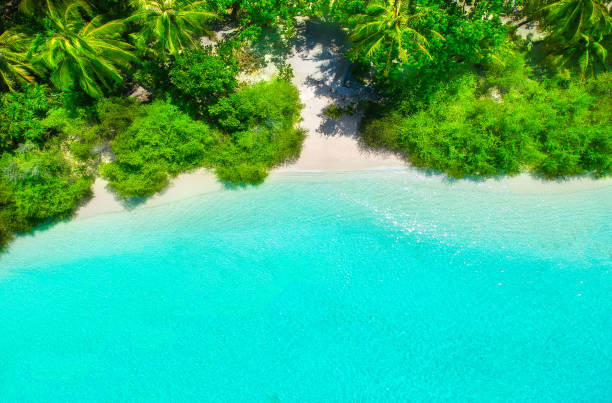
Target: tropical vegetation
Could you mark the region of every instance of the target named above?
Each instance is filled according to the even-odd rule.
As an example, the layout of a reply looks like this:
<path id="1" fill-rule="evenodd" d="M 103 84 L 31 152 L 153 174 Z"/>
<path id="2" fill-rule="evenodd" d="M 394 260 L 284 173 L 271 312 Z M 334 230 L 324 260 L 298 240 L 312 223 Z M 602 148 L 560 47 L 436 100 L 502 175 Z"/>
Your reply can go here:
<path id="1" fill-rule="evenodd" d="M 207 22 L 216 15 L 204 9 L 206 1 L 154 0 L 132 0 L 136 11 L 126 20 L 135 22 L 142 28 L 132 35 L 139 49 L 156 51 L 163 57 L 170 55 L 176 55 L 183 51 L 197 46 L 198 36 L 206 33 L 210 35 Z"/>
<path id="2" fill-rule="evenodd" d="M 120 84 L 122 80 L 121 68 L 127 69 L 130 62 L 137 60 L 131 52 L 131 45 L 121 40 L 119 36 L 124 27 L 123 21 L 111 21 L 103 23 L 104 16 L 98 15 L 90 19 L 83 17 L 93 12 L 85 1 L 78 0 L 61 7 L 48 2 L 48 11 L 46 21 L 48 28 L 43 34 L 43 42 L 38 46 L 34 46 L 32 52 L 34 52 L 33 63 L 39 65 L 50 74 L 50 80 L 58 90 L 65 91 L 80 90 L 95 98 L 102 97 L 105 91 L 111 91 L 114 84 Z"/>
<path id="3" fill-rule="evenodd" d="M 12 92 L 16 89 L 18 85 L 28 82 L 34 82 L 33 68 L 30 62 L 27 61 L 25 51 L 27 47 L 28 38 L 23 34 L 7 30 L 0 34 L 0 86 Z"/>
<path id="4" fill-rule="evenodd" d="M 367 103 L 361 131 L 362 142 L 368 147 L 392 149 L 420 167 L 442 171 L 453 177 L 482 177 L 531 171 L 548 179 L 577 175 L 608 176 L 612 168 L 612 80 L 611 76 L 612 20 L 609 4 L 601 0 L 446 1 L 442 0 L 97 0 L 14 0 L 0 5 L 0 247 L 13 235 L 68 216 L 89 196 L 92 181 L 101 174 L 118 194 L 125 197 L 146 197 L 164 188 L 172 177 L 188 169 L 203 167 L 213 170 L 222 181 L 233 184 L 258 184 L 265 179 L 270 169 L 299 156 L 304 133 L 298 128 L 301 105 L 296 88 L 290 83 L 292 73 L 281 52 L 291 48 L 300 16 L 314 18 L 340 25 L 347 33 L 353 77 L 377 94 L 376 101 Z M 252 85 L 240 81 L 239 74 L 263 63 L 259 48 L 272 49 L 281 74 L 273 80 Z M 364 102 L 350 108 L 334 107 L 327 111 L 331 119 L 363 107 Z"/>

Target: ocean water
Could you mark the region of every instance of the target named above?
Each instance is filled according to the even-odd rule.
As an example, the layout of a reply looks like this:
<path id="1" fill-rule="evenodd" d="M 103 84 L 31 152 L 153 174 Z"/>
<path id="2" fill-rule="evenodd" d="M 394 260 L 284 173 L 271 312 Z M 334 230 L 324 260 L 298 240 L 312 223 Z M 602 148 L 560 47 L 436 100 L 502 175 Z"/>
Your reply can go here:
<path id="1" fill-rule="evenodd" d="M 517 193 L 499 184 L 462 182 L 452 183 L 402 170 L 356 172 L 277 174 L 261 187 L 208 193 L 168 204 L 64 222 L 30 236 L 20 237 L 0 260 L 0 402 L 206 401 L 211 402 L 352 402 L 463 401 L 612 402 L 612 187 L 559 193 Z"/>

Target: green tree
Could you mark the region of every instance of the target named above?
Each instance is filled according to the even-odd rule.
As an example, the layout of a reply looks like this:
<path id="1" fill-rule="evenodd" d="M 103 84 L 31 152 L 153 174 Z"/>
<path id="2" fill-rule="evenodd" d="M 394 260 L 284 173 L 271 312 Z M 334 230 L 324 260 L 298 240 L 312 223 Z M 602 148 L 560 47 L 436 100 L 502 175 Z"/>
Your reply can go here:
<path id="1" fill-rule="evenodd" d="M 40 121 L 45 118 L 49 109 L 53 106 L 53 102 L 49 95 L 48 89 L 43 86 L 28 84 L 19 92 L 7 93 L 0 95 L 0 153 L 11 151 L 15 149 L 21 144 L 29 142 L 41 145 L 45 135 L 45 129 Z"/>
<path id="2" fill-rule="evenodd" d="M 225 139 L 212 155 L 218 177 L 223 181 L 234 183 L 262 183 L 268 173 L 269 169 L 299 156 L 304 135 L 303 131 L 295 127 L 300 117 L 301 105 L 297 88 L 285 81 L 276 80 L 267 82 L 263 81 L 251 86 L 244 87 L 226 97 L 220 99 L 218 103 L 209 108 L 210 115 L 224 131 Z"/>
<path id="3" fill-rule="evenodd" d="M 560 38 L 567 42 L 578 40 L 584 32 L 591 32 L 601 34 L 609 34 L 612 30 L 612 20 L 605 1 L 599 0 L 559 0 L 545 7 L 544 10 L 546 12 L 545 23 L 547 29 L 551 32 L 551 37 Z"/>
<path id="4" fill-rule="evenodd" d="M 4 153 L 0 159 L 0 248 L 10 235 L 11 231 L 30 231 L 34 225 L 52 221 L 70 216 L 79 202 L 90 195 L 93 178 L 74 170 L 59 150 L 51 149 L 42 151 L 35 149 L 25 153 L 18 152 L 14 154 Z"/>
<path id="5" fill-rule="evenodd" d="M 206 23 L 212 18 L 216 18 L 215 14 L 204 10 L 207 2 L 188 0 L 184 1 L 170 0 L 134 0 L 133 4 L 137 9 L 127 21 L 134 21 L 142 26 L 142 30 L 135 35 L 137 46 L 142 49 L 152 46 L 157 48 L 164 58 L 168 54 L 176 55 L 181 51 L 195 46 L 197 42 L 196 36 L 204 34 L 211 35 L 210 31 Z"/>
<path id="6" fill-rule="evenodd" d="M 292 37 L 295 33 L 296 15 L 311 15 L 316 8 L 321 6 L 318 1 L 300 0 L 208 0 L 207 5 L 213 9 L 220 15 L 228 16 L 234 23 L 238 23 L 242 38 L 255 39 L 269 28 L 279 28 L 282 34 L 286 37 Z"/>
<path id="7" fill-rule="evenodd" d="M 196 101 L 206 104 L 209 104 L 215 99 L 225 95 L 235 89 L 238 84 L 236 78 L 238 71 L 238 64 L 235 58 L 212 54 L 211 49 L 201 49 L 197 51 L 188 52 L 178 55 L 169 74 L 172 84 L 193 103 L 194 97 Z"/>
<path id="8" fill-rule="evenodd" d="M 542 22 L 544 27 L 549 33 L 544 42 L 544 50 L 550 63 L 562 72 L 576 71 L 583 78 L 608 69 L 608 50 L 612 43 L 612 17 L 604 0 L 558 0 L 542 8 Z"/>
<path id="9" fill-rule="evenodd" d="M 25 47 L 26 49 L 29 39 L 24 35 L 7 30 L 0 35 L 0 87 L 3 87 L 13 92 L 18 84 L 28 82 L 34 82 L 34 78 L 33 74 L 34 68 L 26 59 Z"/>
<path id="10" fill-rule="evenodd" d="M 192 119 L 175 106 L 165 101 L 159 100 L 145 106 L 139 116 L 124 130 L 118 133 L 111 143 L 116 157 L 115 161 L 101 165 L 100 170 L 103 176 L 109 180 L 111 187 L 124 196 L 149 196 L 162 189 L 168 184 L 170 177 L 178 175 L 180 172 L 202 166 L 212 146 L 216 141 L 214 133 L 205 123 Z"/>
<path id="11" fill-rule="evenodd" d="M 86 2 L 78 0 L 70 3 L 64 7 L 58 8 L 48 1 L 48 19 L 50 26 L 43 44 L 36 54 L 33 60 L 35 64 L 40 64 L 51 72 L 51 80 L 58 89 L 65 91 L 73 90 L 79 87 L 90 96 L 97 98 L 101 97 L 105 90 L 111 89 L 113 83 L 117 84 L 122 82 L 121 68 L 128 68 L 130 62 L 136 60 L 131 51 L 131 46 L 120 39 L 119 34 L 124 28 L 124 23 L 120 21 L 111 21 L 103 24 L 103 16 L 96 16 L 89 21 L 82 17 L 92 12 Z"/>
<path id="12" fill-rule="evenodd" d="M 555 41 L 546 41 L 545 51 L 548 55 L 548 59 L 553 66 L 566 75 L 572 71 L 577 72 L 580 77 L 584 79 L 588 76 L 594 76 L 599 72 L 608 70 L 608 50 L 610 47 L 611 38 L 607 38 L 601 35 L 595 37 L 588 34 L 581 34 L 580 39 L 566 44 Z"/>
<path id="13" fill-rule="evenodd" d="M 401 0 L 385 0 L 376 2 L 367 7 L 365 14 L 355 15 L 354 20 L 356 24 L 349 38 L 353 43 L 354 52 L 365 53 L 366 57 L 372 57 L 378 52 L 384 52 L 386 56 L 384 75 L 387 76 L 392 62 L 397 59 L 403 62 L 408 62 L 408 54 L 404 44 L 405 38 L 416 45 L 417 49 L 432 58 L 427 49 L 428 42 L 426 37 L 414 28 L 415 23 L 423 16 L 422 12 L 418 11 L 416 6 L 412 1 L 403 6 Z"/>

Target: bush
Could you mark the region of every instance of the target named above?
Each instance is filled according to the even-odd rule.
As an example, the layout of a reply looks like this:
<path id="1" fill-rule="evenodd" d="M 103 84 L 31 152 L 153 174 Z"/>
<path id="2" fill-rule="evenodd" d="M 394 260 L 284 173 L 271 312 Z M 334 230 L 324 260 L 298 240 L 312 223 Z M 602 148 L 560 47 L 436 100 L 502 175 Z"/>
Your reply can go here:
<path id="1" fill-rule="evenodd" d="M 81 117 L 72 117 L 70 112 L 64 108 L 58 108 L 50 111 L 49 112 L 46 118 L 41 121 L 43 127 L 49 134 L 49 140 L 53 137 L 58 137 L 61 139 L 67 139 L 77 138 L 83 135 L 84 131 L 88 130 L 89 126 L 85 120 Z"/>
<path id="2" fill-rule="evenodd" d="M 169 68 L 167 64 L 159 60 L 146 60 L 141 62 L 140 66 L 134 73 L 134 78 L 137 83 L 151 91 L 158 94 L 166 92 L 169 88 Z"/>
<path id="3" fill-rule="evenodd" d="M 148 196 L 162 189 L 167 185 L 169 177 L 204 164 L 207 154 L 216 140 L 210 128 L 202 122 L 195 121 L 172 105 L 164 101 L 157 101 L 152 104 L 144 107 L 143 115 L 136 118 L 124 132 L 119 133 L 111 142 L 117 161 L 101 165 L 100 171 L 109 180 L 112 187 L 123 196 Z"/>
<path id="4" fill-rule="evenodd" d="M 238 72 L 238 65 L 236 60 L 232 57 L 224 57 L 212 54 L 210 48 L 207 48 L 183 53 L 177 56 L 171 69 L 169 74 L 171 81 L 175 88 L 185 96 L 193 98 L 205 104 L 209 104 L 214 99 L 233 91 L 237 85 L 236 76 Z"/>
<path id="5" fill-rule="evenodd" d="M 223 180 L 234 183 L 260 183 L 267 175 L 267 170 L 282 163 L 299 156 L 304 136 L 304 132 L 294 127 L 300 118 L 301 105 L 297 89 L 292 85 L 284 81 L 260 82 L 221 99 L 216 105 L 209 108 L 210 115 L 226 133 L 226 140 L 220 144 L 215 156 L 214 164 L 218 166 L 217 173 Z"/>
<path id="6" fill-rule="evenodd" d="M 279 70 L 278 79 L 286 82 L 291 83 L 293 79 L 295 76 L 292 66 L 285 61 L 284 60 L 278 66 Z"/>
<path id="7" fill-rule="evenodd" d="M 241 184 L 258 184 L 264 181 L 268 174 L 267 168 L 263 166 L 244 164 L 232 166 L 224 166 L 216 168 L 216 172 L 220 180 L 228 183 Z"/>
<path id="8" fill-rule="evenodd" d="M 86 161 L 94 155 L 92 150 L 93 146 L 89 143 L 85 141 L 85 142 L 76 141 L 71 143 L 70 144 L 70 153 L 74 156 L 81 161 Z"/>
<path id="9" fill-rule="evenodd" d="M 0 95 L 0 152 L 11 151 L 15 149 L 19 144 L 29 141 L 42 145 L 46 131 L 41 122 L 53 104 L 49 97 L 48 88 L 36 85 L 25 85 L 22 92 L 17 92 L 7 93 Z"/>
<path id="10" fill-rule="evenodd" d="M 6 245 L 12 238 L 15 231 L 24 231 L 28 226 L 27 222 L 23 222 L 23 218 L 15 216 L 15 204 L 14 195 L 12 191 L 4 181 L 0 181 L 0 251 L 3 250 Z"/>
<path id="11" fill-rule="evenodd" d="M 222 99 L 211 110 L 225 132 L 216 134 L 204 123 L 193 119 L 174 105 L 164 101 L 157 101 L 151 105 L 142 107 L 142 112 L 125 131 L 119 133 L 111 143 L 117 161 L 101 165 L 100 171 L 118 193 L 124 196 L 148 196 L 164 188 L 168 183 L 170 177 L 190 169 L 203 166 L 214 168 L 221 180 L 234 183 L 261 183 L 266 176 L 268 169 L 287 160 L 298 156 L 303 138 L 303 132 L 295 128 L 301 106 L 296 88 L 285 82 L 275 81 L 244 88 Z"/>
<path id="12" fill-rule="evenodd" d="M 603 75 L 594 82 L 571 82 L 566 89 L 550 83 L 539 83 L 524 76 L 519 87 L 506 84 L 505 92 L 497 102 L 491 95 L 492 91 L 498 91 L 499 87 L 490 87 L 469 74 L 457 83 L 452 83 L 436 92 L 427 108 L 408 115 L 393 113 L 372 120 L 364 125 L 363 134 L 365 142 L 370 145 L 388 147 L 406 153 L 415 165 L 437 169 L 455 177 L 462 177 L 467 175 L 490 176 L 501 174 L 515 174 L 526 168 L 550 178 L 591 173 L 597 176 L 610 175 L 612 163 L 612 98 L 601 95 L 612 90 L 612 75 Z"/>
<path id="13" fill-rule="evenodd" d="M 335 104 L 332 104 L 323 111 L 323 114 L 330 119 L 339 120 L 342 116 L 347 115 L 351 116 L 355 114 L 359 105 L 354 102 L 350 104 L 343 107 L 339 106 Z"/>
<path id="14" fill-rule="evenodd" d="M 295 87 L 285 81 L 272 81 L 268 82 L 261 82 L 251 86 L 243 88 L 239 91 L 219 100 L 219 102 L 209 108 L 209 113 L 221 128 L 228 132 L 244 131 L 258 126 L 273 127 L 292 127 L 299 119 L 300 106 L 299 95 Z"/>
<path id="15" fill-rule="evenodd" d="M 11 232 L 21 232 L 30 231 L 34 225 L 54 221 L 71 215 L 75 208 L 82 200 L 90 195 L 93 178 L 86 176 L 72 169 L 68 163 L 57 150 L 39 151 L 35 150 L 28 153 L 18 153 L 13 156 L 6 153 L 0 161 L 0 246 L 9 241 Z"/>
<path id="16" fill-rule="evenodd" d="M 143 111 L 140 101 L 134 98 L 126 98 L 114 97 L 112 98 L 103 98 L 98 101 L 95 108 L 97 117 L 99 122 L 97 126 L 96 131 L 101 138 L 111 139 L 128 128 L 134 119 L 142 115 Z"/>

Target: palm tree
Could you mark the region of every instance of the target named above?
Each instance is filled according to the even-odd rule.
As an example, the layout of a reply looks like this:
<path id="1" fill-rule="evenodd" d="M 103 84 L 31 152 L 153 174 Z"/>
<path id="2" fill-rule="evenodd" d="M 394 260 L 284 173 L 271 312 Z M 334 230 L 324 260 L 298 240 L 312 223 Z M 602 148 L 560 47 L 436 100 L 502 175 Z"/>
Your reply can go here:
<path id="1" fill-rule="evenodd" d="M 544 42 L 544 49 L 551 64 L 562 71 L 576 70 L 583 78 L 589 75 L 593 75 L 599 70 L 607 70 L 608 48 L 612 39 L 612 17 L 604 1 L 600 0 L 557 0 L 542 9 L 544 17 L 544 27 L 549 33 Z"/>
<path id="2" fill-rule="evenodd" d="M 585 34 L 581 34 L 580 40 L 564 43 L 550 41 L 544 43 L 544 51 L 550 64 L 562 73 L 567 74 L 572 71 L 576 72 L 583 79 L 595 75 L 599 72 L 608 70 L 608 51 L 612 38 L 604 38 L 601 34 L 598 38 Z"/>
<path id="3" fill-rule="evenodd" d="M 26 61 L 26 55 L 25 50 L 29 41 L 27 37 L 21 34 L 7 30 L 0 34 L 0 86 L 6 88 L 10 91 L 14 91 L 17 84 L 27 82 L 34 82 L 34 77 L 33 75 L 34 69 L 30 63 Z"/>
<path id="4" fill-rule="evenodd" d="M 600 34 L 604 35 L 612 33 L 612 18 L 604 0 L 558 0 L 543 8 L 545 28 L 549 31 L 552 37 L 561 39 L 568 42 L 580 40 L 580 35 L 587 32 L 598 35 Z"/>
<path id="5" fill-rule="evenodd" d="M 151 44 L 156 47 L 165 55 L 170 54 L 176 55 L 182 50 L 197 45 L 194 37 L 204 34 L 212 36 L 205 22 L 212 18 L 217 18 L 214 13 L 203 11 L 202 8 L 207 2 L 189 0 L 180 2 L 176 0 L 132 0 L 138 10 L 127 20 L 136 22 L 143 26 L 142 30 L 136 37 L 138 47 L 142 49 Z"/>
<path id="6" fill-rule="evenodd" d="M 82 17 L 92 12 L 85 1 L 76 0 L 61 8 L 56 7 L 48 0 L 48 18 L 53 27 L 33 60 L 35 64 L 41 65 L 51 72 L 51 80 L 57 88 L 65 91 L 73 89 L 77 85 L 85 92 L 93 97 L 101 97 L 105 89 L 110 89 L 112 83 L 118 83 L 123 82 L 119 67 L 129 68 L 129 62 L 136 60 L 131 51 L 131 45 L 121 41 L 118 35 L 124 27 L 124 23 L 120 21 L 111 21 L 103 24 L 101 15 L 87 21 Z"/>
<path id="7" fill-rule="evenodd" d="M 386 53 L 386 59 L 384 75 L 387 76 L 392 61 L 397 58 L 405 63 L 408 59 L 408 55 L 403 42 L 405 35 L 415 45 L 419 51 L 432 58 L 427 49 L 428 41 L 423 35 L 414 28 L 415 23 L 422 17 L 422 12 L 416 12 L 416 7 L 410 3 L 406 9 L 402 8 L 402 0 L 384 0 L 368 6 L 365 14 L 356 15 L 355 19 L 356 25 L 349 38 L 353 43 L 354 49 L 365 52 L 368 57 L 383 49 Z M 443 39 L 441 35 L 433 31 L 438 36 Z"/>

